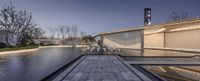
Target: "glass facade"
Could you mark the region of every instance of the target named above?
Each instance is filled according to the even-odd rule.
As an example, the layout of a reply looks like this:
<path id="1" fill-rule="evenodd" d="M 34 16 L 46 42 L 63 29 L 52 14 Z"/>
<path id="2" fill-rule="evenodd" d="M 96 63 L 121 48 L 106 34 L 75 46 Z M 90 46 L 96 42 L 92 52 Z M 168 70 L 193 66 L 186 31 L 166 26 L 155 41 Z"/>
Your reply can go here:
<path id="1" fill-rule="evenodd" d="M 142 36 L 143 36 L 140 30 L 136 31 L 124 32 L 116 33 L 102 36 L 104 37 L 103 42 L 106 46 L 114 47 L 119 48 L 124 48 L 137 49 L 141 49 Z"/>

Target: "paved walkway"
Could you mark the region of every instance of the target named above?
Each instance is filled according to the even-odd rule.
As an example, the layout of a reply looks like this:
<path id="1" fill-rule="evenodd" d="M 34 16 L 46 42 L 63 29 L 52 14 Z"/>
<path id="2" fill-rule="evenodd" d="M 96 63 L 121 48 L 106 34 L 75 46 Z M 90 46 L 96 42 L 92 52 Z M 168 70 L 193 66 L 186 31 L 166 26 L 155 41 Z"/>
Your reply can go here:
<path id="1" fill-rule="evenodd" d="M 70 67 L 67 69 L 52 81 L 154 81 L 152 80 L 141 72 L 136 69 L 130 65 L 123 62 L 121 58 L 119 56 L 113 55 L 85 55 L 77 61 Z"/>

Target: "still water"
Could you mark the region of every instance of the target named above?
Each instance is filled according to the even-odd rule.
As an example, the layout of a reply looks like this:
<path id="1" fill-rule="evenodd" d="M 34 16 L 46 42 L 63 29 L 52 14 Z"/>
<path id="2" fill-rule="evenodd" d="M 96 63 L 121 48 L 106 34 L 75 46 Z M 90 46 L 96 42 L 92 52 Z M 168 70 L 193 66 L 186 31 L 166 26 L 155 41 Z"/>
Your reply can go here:
<path id="1" fill-rule="evenodd" d="M 200 66 L 143 66 L 144 68 L 164 78 L 168 81 L 200 81 Z"/>
<path id="2" fill-rule="evenodd" d="M 187 56 L 191 57 L 190 56 L 200 55 L 200 53 L 196 53 L 184 52 L 176 51 L 162 50 L 152 50 L 146 49 L 142 52 L 139 50 L 125 49 L 121 49 L 120 52 L 121 55 L 124 56 L 159 56 L 163 57 L 161 56 L 166 57 L 166 56 L 169 57 L 171 56 L 174 57 L 178 56 L 179 58 L 179 56 L 184 57 L 189 57 Z"/>
<path id="3" fill-rule="evenodd" d="M 80 54 L 80 49 L 76 48 L 73 48 L 61 47 L 59 48 L 42 48 L 36 51 L 30 52 L 26 52 L 18 54 L 14 54 L 4 55 L 0 55 L 0 81 L 38 81 L 42 79 L 47 76 L 53 72 L 57 70 L 61 67 L 65 65 L 82 54 Z"/>
<path id="4" fill-rule="evenodd" d="M 167 58 L 171 63 L 173 61 L 171 60 L 178 61 L 181 59 L 186 62 L 191 60 L 200 59 L 200 58 L 195 57 L 200 55 L 200 53 L 195 53 L 185 52 L 175 51 L 157 50 L 144 50 L 144 52 L 138 51 L 137 50 L 123 49 L 120 54 L 124 56 L 125 56 L 124 59 L 126 61 L 141 61 L 154 60 L 161 61 L 166 59 L 167 62 Z M 149 71 L 162 77 L 168 81 L 200 81 L 200 66 L 172 66 L 168 65 L 163 66 L 157 65 L 152 66 L 150 65 L 144 65 L 142 67 Z M 151 56 L 147 58 L 143 58 L 129 57 L 131 56 Z M 184 57 L 185 58 L 180 58 L 180 57 Z M 155 55 L 156 57 L 156 58 L 154 57 Z M 179 58 L 176 58 L 177 57 Z"/>

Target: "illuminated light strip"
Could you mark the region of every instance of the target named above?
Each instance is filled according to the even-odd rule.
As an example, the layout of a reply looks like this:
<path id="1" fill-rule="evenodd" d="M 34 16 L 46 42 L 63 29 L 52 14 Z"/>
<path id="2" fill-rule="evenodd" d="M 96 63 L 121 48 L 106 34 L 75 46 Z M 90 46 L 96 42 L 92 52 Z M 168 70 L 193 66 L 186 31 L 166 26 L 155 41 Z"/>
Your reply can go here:
<path id="1" fill-rule="evenodd" d="M 0 52 L 0 54 L 7 54 L 18 53 L 29 52 L 36 51 L 41 48 L 45 48 L 58 47 L 74 47 L 72 46 L 62 45 L 60 46 L 42 46 L 38 48 L 32 49 L 28 49 L 20 50 L 12 51 L 8 51 Z M 78 45 L 75 47 L 86 47 L 86 45 Z"/>
<path id="2" fill-rule="evenodd" d="M 0 52 L 0 54 L 7 54 L 18 53 L 29 52 L 38 50 L 38 48 L 34 49 L 30 49 L 20 50 L 12 51 L 8 51 Z"/>
<path id="3" fill-rule="evenodd" d="M 73 45 L 60 45 L 56 46 L 42 46 L 38 48 L 47 48 L 60 47 L 73 47 Z M 76 47 L 87 47 L 87 45 L 76 45 Z"/>
<path id="4" fill-rule="evenodd" d="M 169 30 L 172 31 L 177 31 L 186 30 L 195 29 L 199 29 L 200 27 L 200 26 L 193 26 L 191 27 L 184 27 L 175 29 Z"/>
<path id="5" fill-rule="evenodd" d="M 57 46 L 42 46 L 38 48 L 47 48 L 60 47 L 74 47 L 71 45 L 61 45 Z"/>

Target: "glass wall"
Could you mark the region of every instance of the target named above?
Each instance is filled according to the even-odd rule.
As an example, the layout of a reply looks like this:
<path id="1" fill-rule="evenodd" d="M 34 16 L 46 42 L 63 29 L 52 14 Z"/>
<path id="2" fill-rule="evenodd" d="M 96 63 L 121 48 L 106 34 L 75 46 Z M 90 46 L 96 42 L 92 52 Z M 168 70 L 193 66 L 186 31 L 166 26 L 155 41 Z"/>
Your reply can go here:
<path id="1" fill-rule="evenodd" d="M 104 37 L 103 41 L 104 45 L 109 46 L 107 47 L 121 48 L 136 49 L 141 49 L 142 39 L 143 34 L 141 30 L 137 30 L 137 31 L 124 32 L 116 33 L 102 36 Z"/>

